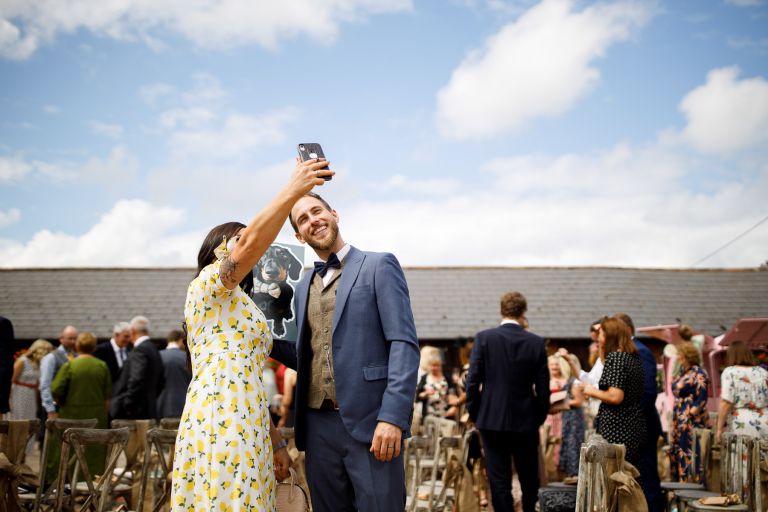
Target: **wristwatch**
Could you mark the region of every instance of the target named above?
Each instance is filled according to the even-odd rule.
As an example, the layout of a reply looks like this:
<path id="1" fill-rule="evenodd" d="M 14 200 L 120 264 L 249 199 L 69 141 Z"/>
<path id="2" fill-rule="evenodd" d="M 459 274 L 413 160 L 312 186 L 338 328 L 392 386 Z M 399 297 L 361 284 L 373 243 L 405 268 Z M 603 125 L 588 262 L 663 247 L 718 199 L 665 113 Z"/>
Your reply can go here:
<path id="1" fill-rule="evenodd" d="M 279 449 L 287 447 L 288 443 L 284 438 L 278 442 L 273 444 L 273 452 L 279 450 Z"/>

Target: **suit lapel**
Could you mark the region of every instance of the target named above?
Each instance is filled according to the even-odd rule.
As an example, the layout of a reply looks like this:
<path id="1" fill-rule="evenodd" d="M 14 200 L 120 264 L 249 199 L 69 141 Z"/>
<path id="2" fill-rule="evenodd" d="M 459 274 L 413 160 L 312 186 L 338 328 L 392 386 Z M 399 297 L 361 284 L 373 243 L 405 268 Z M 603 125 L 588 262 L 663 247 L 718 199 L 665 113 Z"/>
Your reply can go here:
<path id="1" fill-rule="evenodd" d="M 351 246 L 348 254 L 344 261 L 341 275 L 336 297 L 333 324 L 333 334 L 335 332 L 349 296 L 351 290 L 361 269 L 365 257 L 364 253 Z"/>
<path id="2" fill-rule="evenodd" d="M 295 292 L 296 309 L 297 331 L 297 348 L 299 351 L 302 343 L 309 291 L 310 284 L 314 276 L 314 270 L 310 270 L 297 285 Z"/>

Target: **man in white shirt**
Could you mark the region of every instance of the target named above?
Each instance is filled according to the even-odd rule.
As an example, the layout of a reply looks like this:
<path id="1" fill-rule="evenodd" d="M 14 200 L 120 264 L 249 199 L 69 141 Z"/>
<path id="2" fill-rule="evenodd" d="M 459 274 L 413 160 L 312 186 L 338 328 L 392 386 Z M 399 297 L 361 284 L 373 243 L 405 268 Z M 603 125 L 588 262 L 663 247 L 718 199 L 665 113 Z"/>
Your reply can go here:
<path id="1" fill-rule="evenodd" d="M 107 365 L 110 371 L 113 384 L 119 379 L 120 372 L 131 348 L 131 325 L 127 322 L 120 322 L 113 327 L 113 337 L 107 342 L 100 343 L 94 352 L 94 356 L 104 361 Z"/>

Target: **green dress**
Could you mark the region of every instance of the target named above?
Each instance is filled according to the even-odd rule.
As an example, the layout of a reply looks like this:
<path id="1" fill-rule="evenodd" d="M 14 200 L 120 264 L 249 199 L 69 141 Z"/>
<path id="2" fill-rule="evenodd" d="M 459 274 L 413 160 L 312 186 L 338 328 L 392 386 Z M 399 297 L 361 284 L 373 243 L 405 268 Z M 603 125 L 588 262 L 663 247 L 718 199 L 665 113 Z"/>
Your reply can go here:
<path id="1" fill-rule="evenodd" d="M 85 419 L 94 418 L 98 419 L 97 428 L 107 428 L 107 411 L 105 403 L 111 395 L 112 380 L 109 370 L 105 362 L 94 357 L 77 357 L 63 365 L 56 375 L 52 383 L 51 390 L 54 397 L 60 405 L 59 412 L 59 418 L 66 419 Z M 86 454 L 89 470 L 92 477 L 102 474 L 104 470 L 106 451 L 104 447 L 93 446 L 86 449 Z M 58 469 L 60 450 L 52 448 L 53 457 L 49 457 L 48 466 L 48 476 L 55 475 Z"/>

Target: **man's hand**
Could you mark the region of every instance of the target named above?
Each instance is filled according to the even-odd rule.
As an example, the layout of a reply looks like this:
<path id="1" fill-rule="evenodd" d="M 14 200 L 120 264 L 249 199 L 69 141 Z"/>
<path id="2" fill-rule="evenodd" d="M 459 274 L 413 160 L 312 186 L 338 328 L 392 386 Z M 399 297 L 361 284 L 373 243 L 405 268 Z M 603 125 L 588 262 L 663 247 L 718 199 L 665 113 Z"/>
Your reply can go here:
<path id="1" fill-rule="evenodd" d="M 383 462 L 388 462 L 400 455 L 401 448 L 402 428 L 387 422 L 380 421 L 375 430 L 373 440 L 369 451 L 374 454 L 376 459 Z"/>
<path id="2" fill-rule="evenodd" d="M 277 482 L 281 481 L 290 476 L 289 468 L 291 467 L 292 463 L 287 447 L 283 447 L 278 449 L 274 452 L 273 459 L 275 471 L 275 475 Z"/>

